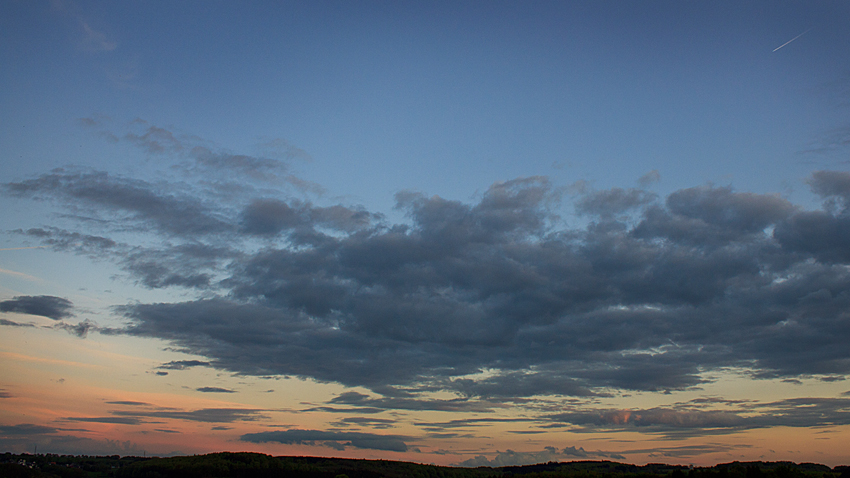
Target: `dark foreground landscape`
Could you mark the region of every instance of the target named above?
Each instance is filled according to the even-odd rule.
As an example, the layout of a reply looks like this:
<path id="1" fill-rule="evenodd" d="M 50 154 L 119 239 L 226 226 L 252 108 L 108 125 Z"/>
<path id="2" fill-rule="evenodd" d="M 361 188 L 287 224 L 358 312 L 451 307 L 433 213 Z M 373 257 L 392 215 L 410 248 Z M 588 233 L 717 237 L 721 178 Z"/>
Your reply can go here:
<path id="1" fill-rule="evenodd" d="M 310 457 L 276 457 L 255 453 L 226 453 L 160 458 L 105 456 L 79 456 L 44 454 L 35 455 L 6 453 L 0 456 L 0 478 L 178 478 L 244 478 L 285 477 L 302 478 L 453 477 L 504 477 L 637 478 L 850 478 L 850 466 L 838 466 L 831 468 L 822 464 L 781 462 L 735 462 L 706 467 L 690 467 L 677 465 L 651 464 L 642 466 L 606 461 L 553 462 L 527 466 L 462 468 L 417 464 L 408 462 Z"/>

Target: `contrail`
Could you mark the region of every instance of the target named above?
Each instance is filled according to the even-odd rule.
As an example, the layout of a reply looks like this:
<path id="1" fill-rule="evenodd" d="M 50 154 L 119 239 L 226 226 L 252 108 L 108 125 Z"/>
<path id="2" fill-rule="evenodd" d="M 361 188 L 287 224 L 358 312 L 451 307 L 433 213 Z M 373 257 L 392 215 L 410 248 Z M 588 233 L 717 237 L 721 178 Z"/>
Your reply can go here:
<path id="1" fill-rule="evenodd" d="M 26 247 L 6 248 L 0 248 L 0 251 L 22 250 L 29 249 L 33 249 L 44 248 L 47 246 L 34 246 L 30 247 Z"/>
<path id="2" fill-rule="evenodd" d="M 780 49 L 799 38 L 807 33 L 813 29 L 811 28 L 793 38 L 787 42 L 774 49 L 773 52 L 775 52 Z"/>
<path id="3" fill-rule="evenodd" d="M 19 277 L 27 280 L 34 281 L 39 281 L 41 280 L 37 278 L 30 275 L 15 271 L 0 269 L 0 274 L 6 274 Z"/>

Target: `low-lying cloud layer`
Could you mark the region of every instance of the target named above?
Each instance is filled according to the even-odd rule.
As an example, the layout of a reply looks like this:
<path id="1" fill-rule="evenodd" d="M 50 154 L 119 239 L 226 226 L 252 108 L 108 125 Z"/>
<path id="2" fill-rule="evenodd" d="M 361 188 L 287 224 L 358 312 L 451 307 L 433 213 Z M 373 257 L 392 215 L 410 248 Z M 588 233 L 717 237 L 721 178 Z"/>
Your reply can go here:
<path id="1" fill-rule="evenodd" d="M 246 434 L 241 437 L 241 441 L 257 443 L 274 442 L 285 444 L 326 446 L 338 450 L 342 450 L 349 446 L 355 448 L 402 452 L 407 451 L 408 447 L 401 437 L 389 435 L 380 435 L 368 433 L 293 429 L 293 430 L 263 432 Z"/>
<path id="2" fill-rule="evenodd" d="M 472 467 L 485 466 L 495 467 L 528 465 L 541 463 L 597 459 L 626 460 L 622 454 L 600 451 L 587 451 L 582 447 L 571 446 L 561 449 L 549 446 L 538 452 L 517 452 L 512 450 L 500 451 L 491 459 L 481 455 L 461 462 L 460 465 Z"/>
<path id="3" fill-rule="evenodd" d="M 463 398 L 503 401 L 539 395 L 592 396 L 618 390 L 662 391 L 689 388 L 707 380 L 707 372 L 733 368 L 761 377 L 845 376 L 850 368 L 850 173 L 831 171 L 813 172 L 808 185 L 825 203 L 821 210 L 806 210 L 777 195 L 740 192 L 728 187 L 700 186 L 677 190 L 663 198 L 644 188 L 585 191 L 574 198 L 575 224 L 560 218 L 572 211 L 563 192 L 544 177 L 521 178 L 494 184 L 473 204 L 407 191 L 396 194 L 397 208 L 406 214 L 406 223 L 389 224 L 383 215 L 344 204 L 318 205 L 288 193 L 296 182 L 283 161 L 194 148 L 170 132 L 152 127 L 143 134 L 117 136 L 154 153 L 176 155 L 185 173 L 204 176 L 193 182 L 148 181 L 98 171 L 60 170 L 3 185 L 5 194 L 27 200 L 46 200 L 69 212 L 62 222 L 14 232 L 59 250 L 111 259 L 134 280 L 149 288 L 177 287 L 198 291 L 197 299 L 174 303 L 131 303 L 116 310 L 130 325 L 113 333 L 160 338 L 207 359 L 211 367 L 252 375 L 292 375 L 368 388 L 383 398 L 347 395 L 336 403 L 365 408 L 469 407 Z M 0 303 L 3 311 L 35 313 L 55 319 L 66 317 L 71 305 L 58 298 L 18 297 Z M 454 391 L 461 400 L 427 402 L 417 398 L 420 391 Z M 208 364 L 200 361 L 162 365 L 165 370 Z M 276 193 L 266 180 L 273 170 L 280 189 Z M 722 424 L 735 418 L 714 414 L 708 418 Z M 581 418 L 563 416 L 562 420 L 577 424 Z"/>

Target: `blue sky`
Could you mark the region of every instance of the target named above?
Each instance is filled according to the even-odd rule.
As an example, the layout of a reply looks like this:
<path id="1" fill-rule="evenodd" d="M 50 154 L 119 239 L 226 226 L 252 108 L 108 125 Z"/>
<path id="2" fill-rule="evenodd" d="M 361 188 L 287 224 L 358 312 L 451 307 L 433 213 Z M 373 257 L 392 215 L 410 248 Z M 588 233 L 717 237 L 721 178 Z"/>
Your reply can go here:
<path id="1" fill-rule="evenodd" d="M 2 177 L 0 281 L 4 360 L 14 365 L 0 379 L 9 412 L 0 413 L 0 444 L 12 451 L 38 441 L 44 449 L 89 452 L 120 438 L 133 450 L 204 452 L 237 446 L 270 453 L 333 454 L 473 464 L 593 457 L 709 463 L 740 458 L 847 462 L 838 445 L 847 435 L 848 354 L 839 345 L 848 334 L 847 297 L 850 112 L 850 5 L 839 2 L 183 2 L 4 2 L 0 8 L 0 166 Z M 44 414 L 41 405 L 59 395 L 56 383 L 99 403 Z M 829 420 L 804 415 L 805 407 L 818 407 Z M 170 432 L 155 432 L 154 419 L 169 420 Z M 182 433 L 200 444 L 183 451 Z M 86 367 L 109 369 L 94 378 Z M 195 424 L 228 424 L 198 431 Z"/>
<path id="2" fill-rule="evenodd" d="M 76 126 L 74 119 L 98 113 L 125 122 L 138 117 L 156 125 L 174 127 L 235 151 L 248 151 L 264 139 L 281 138 L 306 151 L 314 160 L 303 173 L 337 195 L 352 194 L 386 208 L 395 190 L 413 188 L 462 200 L 498 180 L 543 173 L 568 184 L 582 178 L 604 187 L 629 183 L 656 168 L 670 188 L 716 182 L 764 192 L 778 190 L 784 181 L 797 183 L 808 172 L 805 163 L 840 161 L 840 154 L 814 155 L 799 152 L 819 147 L 847 115 L 839 105 L 846 100 L 846 40 L 841 3 L 826 3 L 817 8 L 794 2 L 777 4 L 696 3 L 438 4 L 258 4 L 248 7 L 225 3 L 165 5 L 35 5 L 8 3 L 4 32 L 4 110 L 12 119 L 3 130 L 5 141 L 30 169 L 96 160 L 90 148 L 103 148 Z M 813 30 L 777 52 L 771 50 L 809 28 Z M 63 138 L 80 144 L 69 153 Z M 357 171 L 359 188 L 349 179 Z"/>

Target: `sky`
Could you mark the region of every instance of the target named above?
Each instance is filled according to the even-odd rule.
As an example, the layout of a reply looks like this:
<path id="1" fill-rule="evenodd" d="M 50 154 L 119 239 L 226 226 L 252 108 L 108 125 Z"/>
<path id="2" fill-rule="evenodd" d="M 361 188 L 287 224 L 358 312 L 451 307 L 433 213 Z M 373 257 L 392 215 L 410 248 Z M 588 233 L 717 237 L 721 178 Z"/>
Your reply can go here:
<path id="1" fill-rule="evenodd" d="M 850 3 L 834 1 L 607 1 L 116 2 L 2 0 L 0 15 L 0 451 L 79 454 L 166 455 L 234 451 L 382 459 L 468 466 L 585 460 L 706 465 L 753 460 L 850 464 L 850 92 Z"/>

